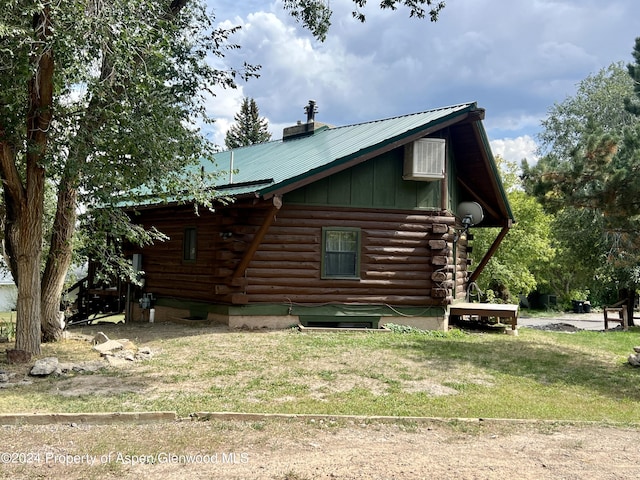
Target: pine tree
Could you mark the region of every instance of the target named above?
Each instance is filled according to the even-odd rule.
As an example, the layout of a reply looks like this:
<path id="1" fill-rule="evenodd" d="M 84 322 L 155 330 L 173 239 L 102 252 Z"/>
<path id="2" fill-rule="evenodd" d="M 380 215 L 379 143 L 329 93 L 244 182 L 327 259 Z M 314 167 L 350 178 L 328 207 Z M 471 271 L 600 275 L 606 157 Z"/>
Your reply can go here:
<path id="1" fill-rule="evenodd" d="M 640 96 L 640 36 L 635 41 L 634 49 L 632 53 L 636 64 L 628 64 L 627 68 L 628 72 L 634 83 L 634 92 L 638 98 L 633 99 L 629 98 L 625 99 L 625 107 L 631 114 L 640 115 L 640 102 L 639 104 Z"/>
<path id="2" fill-rule="evenodd" d="M 236 123 L 230 127 L 225 137 L 225 144 L 228 149 L 231 149 L 254 144 L 268 142 L 271 138 L 271 134 L 268 130 L 268 121 L 264 118 L 260 118 L 258 107 L 254 99 L 245 97 L 242 102 L 240 112 L 233 117 Z"/>
<path id="3" fill-rule="evenodd" d="M 594 76 L 580 84 L 577 95 L 554 107 L 543 124 L 545 131 L 541 136 L 545 154 L 532 168 L 526 162 L 522 165 L 525 191 L 537 197 L 547 210 L 566 220 L 555 225 L 556 239 L 564 252 L 563 257 L 571 259 L 573 264 L 566 269 L 574 280 L 578 271 L 591 272 L 590 290 L 618 289 L 620 298 L 628 298 L 629 319 L 633 318 L 634 293 L 640 284 L 640 179 L 640 117 L 632 115 L 640 92 L 637 88 L 638 63 L 627 67 L 630 76 L 620 77 L 618 68 L 610 69 L 611 74 Z M 637 39 L 633 56 L 640 62 L 640 43 Z"/>

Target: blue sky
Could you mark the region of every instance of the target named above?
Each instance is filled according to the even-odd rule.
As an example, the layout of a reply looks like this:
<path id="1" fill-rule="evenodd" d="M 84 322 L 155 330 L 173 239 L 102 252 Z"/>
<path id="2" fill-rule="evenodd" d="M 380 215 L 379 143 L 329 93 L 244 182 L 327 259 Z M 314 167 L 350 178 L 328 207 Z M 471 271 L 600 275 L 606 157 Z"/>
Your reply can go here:
<path id="1" fill-rule="evenodd" d="M 334 12 L 328 38 L 324 43 L 318 42 L 283 11 L 281 1 L 207 0 L 219 24 L 243 26 L 232 40 L 243 47 L 225 59 L 231 66 L 246 62 L 263 65 L 260 78 L 241 83 L 239 89 L 218 91 L 208 104 L 209 113 L 217 120 L 213 127 L 207 127 L 207 135 L 221 145 L 244 96 L 256 99 L 261 115 L 268 119 L 274 139 L 280 138 L 283 128 L 305 118 L 303 107 L 313 98 L 319 106 L 315 120 L 339 126 L 411 113 L 471 101 L 486 109 L 485 125 L 494 153 L 516 162 L 524 158 L 535 161 L 535 137 L 550 107 L 574 94 L 577 82 L 615 62 L 632 62 L 631 53 L 636 37 L 640 37 L 640 0 L 527 0 L 449 0 L 437 23 L 408 18 L 408 12 L 402 8 L 395 12 L 379 10 L 377 1 L 370 1 L 364 11 L 368 20 L 364 25 L 351 18 L 352 0 L 330 0 Z"/>

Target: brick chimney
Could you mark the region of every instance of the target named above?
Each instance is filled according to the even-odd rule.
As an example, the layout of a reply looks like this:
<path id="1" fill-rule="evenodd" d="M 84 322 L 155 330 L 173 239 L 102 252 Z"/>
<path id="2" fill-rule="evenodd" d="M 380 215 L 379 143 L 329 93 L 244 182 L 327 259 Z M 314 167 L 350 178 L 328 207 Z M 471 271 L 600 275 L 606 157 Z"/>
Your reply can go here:
<path id="1" fill-rule="evenodd" d="M 309 100 L 308 106 L 303 107 L 307 117 L 306 123 L 300 122 L 299 120 L 295 126 L 285 127 L 283 131 L 283 139 L 284 141 L 302 137 L 305 136 L 312 135 L 317 128 L 329 125 L 315 121 L 315 115 L 317 112 L 317 106 L 315 100 Z"/>

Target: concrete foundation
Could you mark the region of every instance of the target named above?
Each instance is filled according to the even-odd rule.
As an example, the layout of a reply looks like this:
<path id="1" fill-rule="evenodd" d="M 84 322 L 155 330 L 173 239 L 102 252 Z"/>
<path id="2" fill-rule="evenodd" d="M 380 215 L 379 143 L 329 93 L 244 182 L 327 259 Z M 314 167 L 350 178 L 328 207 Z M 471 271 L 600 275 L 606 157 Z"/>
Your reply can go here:
<path id="1" fill-rule="evenodd" d="M 170 321 L 184 323 L 197 322 L 228 325 L 232 329 L 285 329 L 300 323 L 299 315 L 231 315 L 224 313 L 207 312 L 206 316 L 200 315 L 196 319 L 189 308 L 180 308 L 158 305 L 154 309 L 154 322 L 165 322 Z M 380 317 L 379 324 L 392 323 L 409 326 L 425 330 L 447 331 L 449 327 L 448 316 L 386 316 Z M 132 310 L 131 322 L 149 322 L 149 310 L 142 310 L 136 303 Z"/>

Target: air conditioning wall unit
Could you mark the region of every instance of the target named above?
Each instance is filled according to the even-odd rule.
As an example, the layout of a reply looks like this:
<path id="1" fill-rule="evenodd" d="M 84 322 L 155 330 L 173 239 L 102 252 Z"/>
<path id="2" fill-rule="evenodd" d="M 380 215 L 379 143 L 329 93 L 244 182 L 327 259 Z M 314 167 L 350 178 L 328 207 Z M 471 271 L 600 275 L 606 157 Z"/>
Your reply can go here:
<path id="1" fill-rule="evenodd" d="M 421 138 L 409 144 L 405 145 L 403 179 L 407 180 L 424 181 L 433 181 L 445 178 L 445 156 L 446 143 L 445 139 L 433 138 Z"/>

